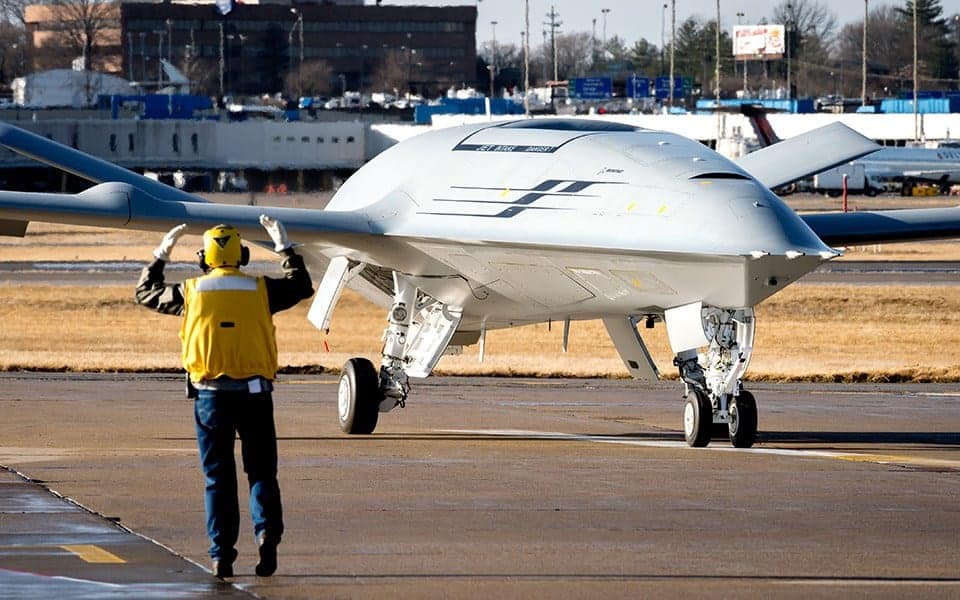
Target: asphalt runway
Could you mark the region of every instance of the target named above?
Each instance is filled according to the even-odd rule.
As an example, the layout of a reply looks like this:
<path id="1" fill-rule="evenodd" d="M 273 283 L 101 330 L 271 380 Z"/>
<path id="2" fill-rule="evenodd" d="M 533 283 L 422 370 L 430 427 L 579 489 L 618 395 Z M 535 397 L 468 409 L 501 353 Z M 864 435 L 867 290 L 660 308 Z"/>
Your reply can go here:
<path id="1" fill-rule="evenodd" d="M 183 398 L 180 378 L 170 375 L 0 374 L 0 463 L 28 477 L 0 478 L 0 492 L 16 484 L 43 501 L 17 503 L 0 494 L 0 597 L 43 597 L 47 580 L 84 585 L 82 598 L 132 597 L 142 590 L 168 589 L 177 598 L 257 595 L 266 598 L 782 597 L 960 598 L 960 385 L 753 384 L 760 409 L 760 441 L 753 450 L 735 450 L 723 439 L 702 450 L 686 447 L 679 432 L 681 405 L 677 383 L 640 384 L 616 380 L 435 378 L 416 384 L 408 406 L 383 416 L 373 436 L 344 436 L 336 425 L 336 377 L 286 376 L 275 395 L 286 525 L 278 575 L 264 580 L 252 575 L 255 553 L 249 522 L 243 522 L 234 586 L 218 585 L 200 568 L 208 566 L 191 402 Z M 47 516 L 43 531 L 57 533 L 60 519 L 84 518 L 92 540 L 35 539 L 37 511 Z M 62 546 L 95 546 L 124 562 L 90 565 Z M 117 524 L 157 545 L 151 552 L 114 532 Z M 39 486 L 53 490 L 92 512 L 49 508 L 66 502 Z M 17 543 L 25 529 L 29 544 Z"/>

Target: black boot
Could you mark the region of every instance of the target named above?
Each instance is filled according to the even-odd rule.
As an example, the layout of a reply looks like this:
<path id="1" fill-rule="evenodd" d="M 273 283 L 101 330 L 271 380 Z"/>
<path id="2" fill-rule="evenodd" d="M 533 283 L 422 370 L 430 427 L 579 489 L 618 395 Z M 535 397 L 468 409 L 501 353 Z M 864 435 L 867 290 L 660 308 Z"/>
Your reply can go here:
<path id="1" fill-rule="evenodd" d="M 257 576 L 266 577 L 273 575 L 277 568 L 277 548 L 279 541 L 267 536 L 266 532 L 261 532 L 257 538 L 259 561 L 255 568 L 255 572 Z"/>

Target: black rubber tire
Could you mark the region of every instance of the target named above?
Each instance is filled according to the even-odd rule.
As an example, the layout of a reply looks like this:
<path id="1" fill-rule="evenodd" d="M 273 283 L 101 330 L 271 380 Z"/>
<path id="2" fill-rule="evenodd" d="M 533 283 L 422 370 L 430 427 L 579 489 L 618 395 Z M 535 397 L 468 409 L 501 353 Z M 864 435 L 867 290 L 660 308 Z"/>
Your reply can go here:
<path id="1" fill-rule="evenodd" d="M 729 437 L 733 446 L 739 448 L 749 448 L 755 443 L 758 425 L 758 413 L 755 398 L 750 392 L 741 391 L 739 396 L 735 397 L 730 403 L 731 421 L 729 428 Z"/>
<path id="2" fill-rule="evenodd" d="M 687 397 L 684 405 L 683 424 L 685 440 L 691 447 L 705 447 L 710 443 L 713 426 L 713 410 L 711 402 L 705 393 L 695 389 L 692 394 Z"/>
<path id="3" fill-rule="evenodd" d="M 370 434 L 375 430 L 378 420 L 380 403 L 383 398 L 379 388 L 379 376 L 371 361 L 363 358 L 351 358 L 343 366 L 338 391 L 338 417 L 341 430 L 349 434 Z"/>

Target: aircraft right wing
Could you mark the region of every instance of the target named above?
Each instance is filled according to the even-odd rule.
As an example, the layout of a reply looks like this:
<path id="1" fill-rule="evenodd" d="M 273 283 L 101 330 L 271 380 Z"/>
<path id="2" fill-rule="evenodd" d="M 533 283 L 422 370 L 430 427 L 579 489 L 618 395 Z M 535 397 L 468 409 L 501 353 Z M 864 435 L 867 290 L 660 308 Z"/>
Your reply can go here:
<path id="1" fill-rule="evenodd" d="M 869 139 L 843 124 L 836 122 L 779 142 L 738 158 L 734 162 L 744 169 L 769 188 L 774 188 L 785 185 L 876 151 L 880 147 Z"/>
<path id="2" fill-rule="evenodd" d="M 947 238 L 960 238 L 960 206 L 951 208 L 908 209 L 881 211 L 861 211 L 842 213 L 824 213 L 801 215 L 801 217 L 826 244 L 833 246 L 845 246 L 863 244 L 912 241 Z"/>

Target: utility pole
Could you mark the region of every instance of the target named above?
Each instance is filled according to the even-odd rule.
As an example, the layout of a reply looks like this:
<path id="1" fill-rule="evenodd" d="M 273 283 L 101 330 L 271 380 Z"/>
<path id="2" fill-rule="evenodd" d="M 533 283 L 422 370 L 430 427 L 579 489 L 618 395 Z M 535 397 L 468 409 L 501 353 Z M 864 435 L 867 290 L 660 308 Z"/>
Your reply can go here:
<path id="1" fill-rule="evenodd" d="M 555 83 L 558 79 L 557 49 L 556 40 L 556 35 L 562 22 L 558 20 L 560 14 L 556 11 L 555 6 L 551 5 L 550 12 L 546 14 L 549 20 L 543 24 L 549 26 L 551 40 L 553 67 L 553 80 Z"/>
<path id="2" fill-rule="evenodd" d="M 743 97 L 746 98 L 747 96 L 747 60 L 746 55 L 744 55 L 743 66 Z M 738 25 L 741 25 L 741 18 L 745 16 L 745 12 L 737 12 L 736 14 L 738 21 Z"/>
<path id="3" fill-rule="evenodd" d="M 223 23 L 221 20 L 218 24 L 219 30 L 219 93 L 220 101 L 223 102 L 224 92 L 224 70 L 225 66 L 224 49 L 224 36 Z"/>
<path id="4" fill-rule="evenodd" d="M 525 0 L 524 4 L 525 16 L 525 29 L 523 37 L 524 71 L 524 107 L 525 115 L 528 119 L 530 115 L 529 104 L 529 39 L 530 35 L 529 28 L 529 0 Z"/>
<path id="5" fill-rule="evenodd" d="M 168 18 L 165 20 L 167 31 L 167 40 L 168 48 L 167 57 L 167 61 L 172 64 L 172 44 L 173 40 L 172 35 L 172 19 Z"/>
<path id="6" fill-rule="evenodd" d="M 603 45 L 602 49 L 605 53 L 607 42 L 607 33 L 606 29 L 607 23 L 607 15 L 610 13 L 611 9 L 607 8 L 602 8 L 601 11 L 603 17 L 603 21 L 602 25 Z"/>
<path id="7" fill-rule="evenodd" d="M 492 55 L 490 67 L 490 94 L 491 102 L 495 95 L 495 87 L 496 65 L 497 57 L 496 34 L 496 26 L 499 21 L 493 20 L 491 21 L 492 33 L 492 40 L 491 51 Z"/>
<path id="8" fill-rule="evenodd" d="M 668 106 L 672 109 L 674 100 L 674 81 L 675 59 L 676 24 L 676 0 L 671 0 L 671 45 L 670 52 L 669 87 L 669 102 Z"/>
<path id="9" fill-rule="evenodd" d="M 866 106 L 867 89 L 867 39 L 868 17 L 868 6 L 869 0 L 864 0 L 864 16 L 862 42 L 862 67 L 861 106 Z"/>
<path id="10" fill-rule="evenodd" d="M 662 76 L 664 72 L 665 62 L 665 14 L 668 7 L 668 3 L 663 3 L 662 7 L 661 16 L 660 61 L 660 66 L 659 75 Z"/>
<path id="11" fill-rule="evenodd" d="M 128 77 L 131 82 L 134 80 L 133 71 L 133 48 L 132 33 L 127 31 L 128 51 Z"/>
<path id="12" fill-rule="evenodd" d="M 913 102 L 914 124 L 914 142 L 919 141 L 918 98 L 918 26 L 917 1 L 913 0 L 913 7 Z"/>
<path id="13" fill-rule="evenodd" d="M 715 148 L 719 148 L 719 142 L 722 136 L 721 125 L 720 96 L 720 0 L 716 0 L 715 46 L 715 72 L 714 76 L 715 80 L 714 85 L 716 113 L 716 119 L 717 135 Z"/>
<path id="14" fill-rule="evenodd" d="M 791 68 L 791 44 L 793 16 L 791 3 L 787 3 L 786 7 L 787 11 L 787 21 L 785 25 L 785 33 L 787 68 L 786 78 L 787 90 L 787 96 L 788 100 L 792 99 Z M 764 63 L 766 67 L 766 60 Z"/>

